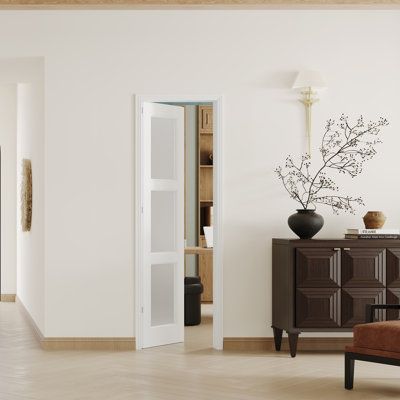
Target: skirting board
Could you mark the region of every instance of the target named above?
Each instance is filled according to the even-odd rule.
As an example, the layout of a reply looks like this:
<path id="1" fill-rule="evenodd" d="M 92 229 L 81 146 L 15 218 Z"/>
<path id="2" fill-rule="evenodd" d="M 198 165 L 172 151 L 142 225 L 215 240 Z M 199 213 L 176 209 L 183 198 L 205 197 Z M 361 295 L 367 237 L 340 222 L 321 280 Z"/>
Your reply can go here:
<path id="1" fill-rule="evenodd" d="M 60 338 L 57 337 L 53 338 L 45 338 L 40 342 L 42 349 L 47 350 L 90 350 L 113 351 L 131 351 L 135 350 L 135 338 L 101 338 L 97 337 L 89 338 Z"/>
<path id="2" fill-rule="evenodd" d="M 132 351 L 136 349 L 135 338 L 131 337 L 124 338 L 94 337 L 44 337 L 42 333 L 21 301 L 17 297 L 16 302 L 32 329 L 42 349 L 47 350 L 84 350 L 119 351 Z"/>
<path id="3" fill-rule="evenodd" d="M 275 351 L 274 340 L 272 337 L 225 337 L 223 341 L 223 350 L 249 351 Z M 298 342 L 298 351 L 343 351 L 346 345 L 352 345 L 352 338 L 340 337 L 335 338 L 329 337 L 299 337 Z M 287 338 L 282 338 L 282 350 L 285 351 L 289 350 L 288 342 Z"/>
<path id="4" fill-rule="evenodd" d="M 16 294 L 1 294 L 0 299 L 1 302 L 15 302 L 16 300 Z"/>

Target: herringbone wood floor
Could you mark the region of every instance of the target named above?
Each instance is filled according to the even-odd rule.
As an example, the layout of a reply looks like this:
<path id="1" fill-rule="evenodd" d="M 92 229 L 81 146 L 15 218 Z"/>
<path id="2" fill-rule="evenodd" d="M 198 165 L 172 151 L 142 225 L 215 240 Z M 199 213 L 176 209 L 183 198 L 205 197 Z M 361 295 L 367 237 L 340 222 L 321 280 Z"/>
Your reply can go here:
<path id="1" fill-rule="evenodd" d="M 268 399 L 285 400 L 290 399 L 303 400 L 322 399 L 327 400 L 350 399 L 400 399 L 400 368 L 363 363 L 356 364 L 356 378 L 354 392 L 348 392 L 343 389 L 343 356 L 339 354 L 323 354 L 303 353 L 292 359 L 285 353 L 234 353 L 214 351 L 208 348 L 211 338 L 211 325 L 206 323 L 201 326 L 187 329 L 186 343 L 134 352 L 45 352 L 39 348 L 27 324 L 15 305 L 10 303 L 0 303 L 0 400 L 134 400 L 175 400 L 218 399 L 243 400 Z"/>

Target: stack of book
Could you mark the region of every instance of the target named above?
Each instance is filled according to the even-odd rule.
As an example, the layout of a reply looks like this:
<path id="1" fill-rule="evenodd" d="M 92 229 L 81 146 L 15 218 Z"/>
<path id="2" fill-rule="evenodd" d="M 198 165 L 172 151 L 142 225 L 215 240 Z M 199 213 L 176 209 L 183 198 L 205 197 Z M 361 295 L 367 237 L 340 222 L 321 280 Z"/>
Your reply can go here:
<path id="1" fill-rule="evenodd" d="M 400 229 L 347 229 L 345 235 L 345 239 L 400 239 Z"/>

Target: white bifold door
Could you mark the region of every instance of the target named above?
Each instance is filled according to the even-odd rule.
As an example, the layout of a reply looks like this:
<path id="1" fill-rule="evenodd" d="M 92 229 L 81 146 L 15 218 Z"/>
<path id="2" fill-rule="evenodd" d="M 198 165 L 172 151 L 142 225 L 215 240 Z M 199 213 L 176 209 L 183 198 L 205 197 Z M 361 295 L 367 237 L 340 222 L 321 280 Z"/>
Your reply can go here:
<path id="1" fill-rule="evenodd" d="M 180 107 L 155 103 L 143 103 L 142 115 L 143 165 L 143 195 L 142 199 L 143 227 L 142 237 L 143 265 L 142 271 L 143 285 L 143 315 L 142 322 L 143 348 L 180 342 L 184 341 L 184 108 Z"/>

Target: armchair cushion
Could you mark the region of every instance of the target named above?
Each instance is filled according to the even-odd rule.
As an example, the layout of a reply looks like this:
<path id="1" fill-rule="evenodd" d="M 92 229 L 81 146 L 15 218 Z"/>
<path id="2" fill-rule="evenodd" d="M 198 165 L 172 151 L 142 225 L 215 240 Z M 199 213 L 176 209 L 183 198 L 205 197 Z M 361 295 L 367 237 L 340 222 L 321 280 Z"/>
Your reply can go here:
<path id="1" fill-rule="evenodd" d="M 353 329 L 353 346 L 357 348 L 378 350 L 377 351 L 400 353 L 400 321 L 390 321 L 378 322 L 356 325 Z"/>

